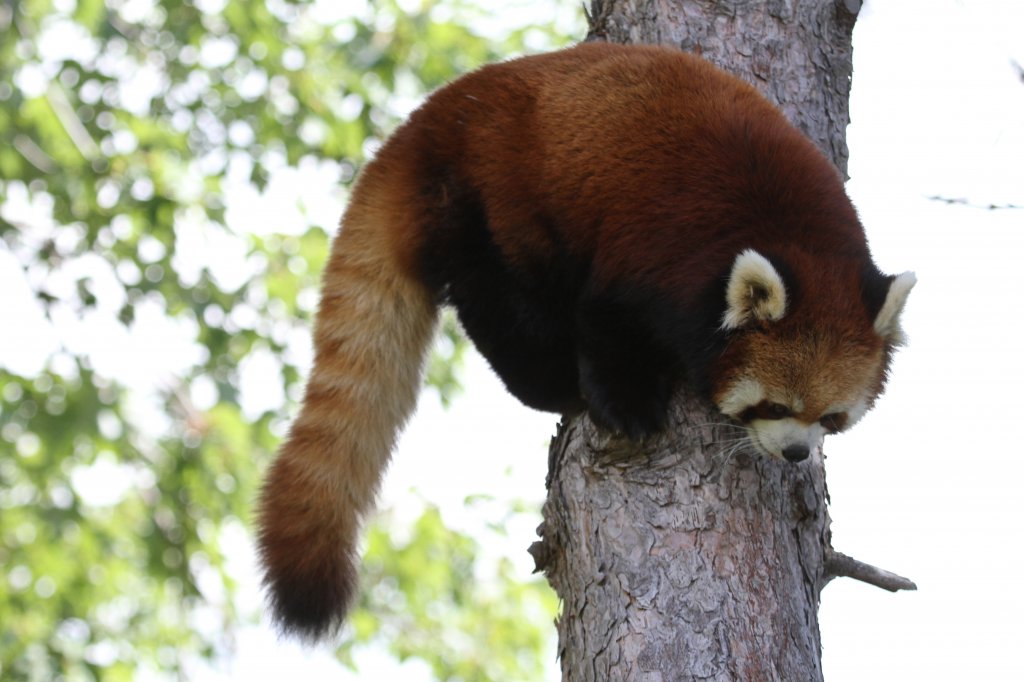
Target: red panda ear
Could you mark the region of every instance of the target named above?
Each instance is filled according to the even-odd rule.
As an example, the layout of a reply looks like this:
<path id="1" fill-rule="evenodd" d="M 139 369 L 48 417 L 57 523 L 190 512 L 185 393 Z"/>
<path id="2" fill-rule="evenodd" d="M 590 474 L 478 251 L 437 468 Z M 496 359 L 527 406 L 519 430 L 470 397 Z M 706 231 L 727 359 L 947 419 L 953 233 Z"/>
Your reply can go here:
<path id="1" fill-rule="evenodd" d="M 893 345 L 903 345 L 906 339 L 899 322 L 899 318 L 905 305 L 909 293 L 916 283 L 916 276 L 911 272 L 907 272 L 892 278 L 884 302 L 874 321 L 874 328 L 877 333 Z"/>
<path id="2" fill-rule="evenodd" d="M 748 249 L 739 254 L 733 264 L 726 289 L 726 308 L 720 327 L 725 330 L 732 330 L 744 327 L 755 321 L 776 321 L 782 318 L 786 312 L 787 298 L 782 278 L 779 273 L 769 260 L 754 250 Z"/>

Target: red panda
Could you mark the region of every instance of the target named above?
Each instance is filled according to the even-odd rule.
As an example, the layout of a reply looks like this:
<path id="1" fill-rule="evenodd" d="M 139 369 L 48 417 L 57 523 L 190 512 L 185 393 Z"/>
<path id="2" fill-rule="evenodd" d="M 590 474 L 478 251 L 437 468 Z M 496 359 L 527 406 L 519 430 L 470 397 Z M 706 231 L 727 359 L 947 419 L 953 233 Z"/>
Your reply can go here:
<path id="1" fill-rule="evenodd" d="M 301 409 L 267 477 L 259 506 L 259 546 L 272 613 L 282 631 L 315 640 L 336 631 L 356 591 L 356 543 L 399 432 L 414 406 L 439 305 L 453 305 L 469 337 L 517 399 L 536 409 L 566 413 L 584 410 L 600 426 L 637 440 L 662 428 L 671 394 L 682 383 L 711 399 L 721 412 L 745 427 L 753 448 L 764 455 L 799 462 L 820 446 L 824 434 L 844 430 L 860 418 L 882 390 L 891 353 L 902 341 L 899 318 L 915 276 L 885 276 L 872 261 L 861 224 L 836 170 L 817 148 L 752 87 L 691 55 L 659 47 L 592 44 L 488 66 L 439 89 L 397 130 L 360 174 L 326 267 L 314 333 L 315 359 Z"/>

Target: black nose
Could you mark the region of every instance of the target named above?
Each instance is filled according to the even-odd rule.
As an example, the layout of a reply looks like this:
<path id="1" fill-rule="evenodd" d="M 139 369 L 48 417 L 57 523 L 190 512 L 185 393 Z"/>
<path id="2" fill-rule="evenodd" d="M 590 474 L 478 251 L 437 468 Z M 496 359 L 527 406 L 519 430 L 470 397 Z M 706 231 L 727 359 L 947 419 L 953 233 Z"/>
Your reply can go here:
<path id="1" fill-rule="evenodd" d="M 807 445 L 801 444 L 797 444 L 785 447 L 782 453 L 784 458 L 788 461 L 793 462 L 799 462 L 808 458 L 809 454 L 809 449 Z"/>

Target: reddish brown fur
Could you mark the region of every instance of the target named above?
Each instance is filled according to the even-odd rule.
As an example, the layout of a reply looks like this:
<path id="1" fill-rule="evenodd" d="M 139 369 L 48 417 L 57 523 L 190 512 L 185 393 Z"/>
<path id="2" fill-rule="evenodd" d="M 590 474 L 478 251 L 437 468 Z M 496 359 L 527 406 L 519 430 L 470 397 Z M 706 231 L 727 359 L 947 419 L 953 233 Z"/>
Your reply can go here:
<path id="1" fill-rule="evenodd" d="M 259 504 L 260 550 L 275 618 L 282 630 L 316 639 L 330 633 L 348 608 L 356 590 L 356 543 L 361 519 L 371 507 L 398 431 L 414 406 L 420 382 L 420 366 L 433 329 L 435 307 L 423 285 L 404 274 L 409 270 L 404 243 L 395 238 L 409 219 L 407 204 L 385 191 L 366 191 L 374 175 L 367 173 L 356 189 L 323 277 L 323 292 L 314 335 L 315 358 L 302 409 L 267 478 Z"/>
<path id="2" fill-rule="evenodd" d="M 511 263 L 537 263 L 540 268 L 558 269 L 563 249 L 589 263 L 593 280 L 625 280 L 659 289 L 689 305 L 744 247 L 785 257 L 799 283 L 821 294 L 804 297 L 795 307 L 799 317 L 786 325 L 806 324 L 833 329 L 839 338 L 862 336 L 870 330 L 869 312 L 859 298 L 863 263 L 871 261 L 862 228 L 835 169 L 814 145 L 752 87 L 693 56 L 658 47 L 592 43 L 561 52 L 490 66 L 444 87 L 400 129 L 380 156 L 389 163 L 421 162 L 425 171 L 406 177 L 421 185 L 439 156 L 459 176 L 473 179 L 488 210 L 488 230 L 504 257 Z M 875 336 L 868 344 L 873 355 L 883 342 Z M 719 361 L 719 375 L 728 372 L 728 358 Z M 409 244 L 420 244 L 421 235 L 406 237 Z"/>
<path id="3" fill-rule="evenodd" d="M 772 106 L 750 86 L 698 58 L 665 48 L 587 43 L 569 50 L 485 67 L 439 90 L 393 137 L 379 157 L 390 164 L 449 165 L 459 176 L 472 178 L 489 210 L 488 228 L 501 251 L 512 263 L 536 261 L 539 254 L 559 255 L 558 245 L 583 258 L 594 256 L 597 275 L 650 283 L 679 295 L 694 294 L 732 260 L 741 248 L 804 241 L 813 251 L 864 259 L 868 253 L 862 230 L 837 173 L 825 157 Z M 406 176 L 414 193 L 426 178 L 418 173 Z M 815 229 L 824 214 L 832 221 L 827 231 Z M 677 264 L 669 270 L 659 266 L 668 256 Z M 750 162 L 757 158 L 769 160 L 759 166 Z"/>
<path id="4" fill-rule="evenodd" d="M 671 384 L 660 376 L 679 370 L 672 339 L 696 358 L 718 342 L 717 319 L 706 319 L 707 295 L 744 248 L 786 262 L 787 315 L 769 329 L 742 331 L 708 367 L 686 368 L 709 374 L 713 390 L 750 366 L 765 382 L 802 391 L 808 419 L 837 392 L 880 391 L 890 346 L 871 329 L 881 299 L 862 282 L 867 270 L 878 280 L 859 222 L 834 169 L 820 152 L 751 87 L 695 57 L 662 48 L 596 44 L 486 67 L 441 89 L 394 134 L 361 175 L 328 263 L 314 338 L 316 355 L 303 407 L 270 473 L 260 503 L 260 548 L 274 612 L 282 628 L 317 639 L 338 626 L 356 590 L 355 545 L 361 519 L 369 510 L 399 430 L 414 405 L 422 362 L 440 300 L 454 303 L 467 330 L 509 387 L 524 402 L 544 409 L 575 410 L 583 397 L 595 417 L 649 398 L 655 416 L 667 400 Z M 657 416 L 632 423 L 641 432 L 657 424 Z M 800 374 L 783 373 L 797 358 Z M 617 318 L 640 313 L 629 325 Z M 712 301 L 719 316 L 725 299 Z M 629 393 L 633 369 L 639 378 Z"/>
<path id="5" fill-rule="evenodd" d="M 859 285 L 859 263 L 817 259 L 807 252 L 786 253 L 787 260 L 805 286 L 789 293 L 799 314 L 786 316 L 777 322 L 755 328 L 735 338 L 722 355 L 714 360 L 710 369 L 711 383 L 716 389 L 712 396 L 716 401 L 742 373 L 755 377 L 764 385 L 800 398 L 806 408 L 796 416 L 806 422 L 816 422 L 835 401 L 853 402 L 860 397 L 867 399 L 869 408 L 883 387 L 890 351 L 889 342 L 874 333 L 871 318 L 862 301 L 850 295 Z"/>

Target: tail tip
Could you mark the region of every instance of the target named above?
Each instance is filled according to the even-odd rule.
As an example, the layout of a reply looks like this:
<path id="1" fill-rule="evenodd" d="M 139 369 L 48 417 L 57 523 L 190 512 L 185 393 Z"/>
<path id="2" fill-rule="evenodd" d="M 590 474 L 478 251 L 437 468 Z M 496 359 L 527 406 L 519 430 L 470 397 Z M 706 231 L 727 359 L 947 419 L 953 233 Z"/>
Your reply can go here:
<path id="1" fill-rule="evenodd" d="M 275 628 L 282 636 L 293 637 L 307 644 L 315 644 L 335 638 L 353 601 L 357 585 L 356 573 L 352 562 L 346 558 L 341 567 L 328 574 L 323 571 L 302 572 L 298 571 L 277 571 L 271 566 L 267 566 L 264 582 L 267 593 L 267 601 Z"/>

